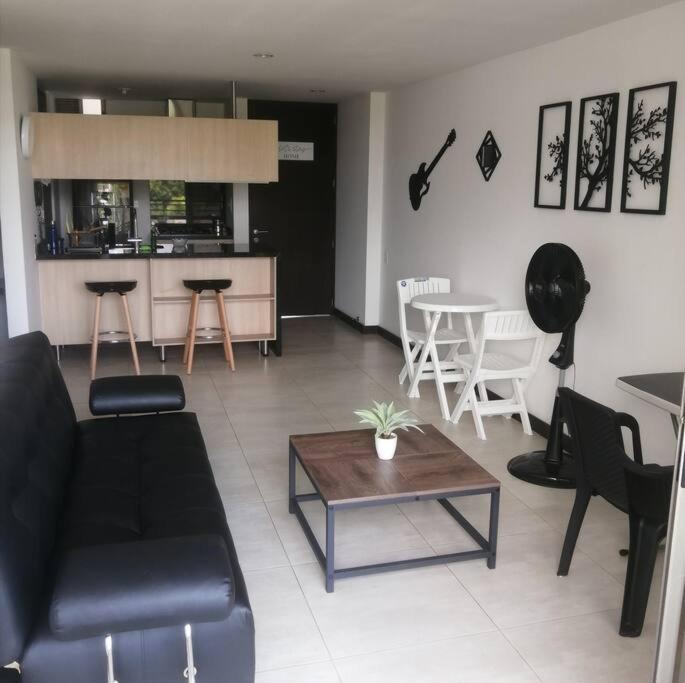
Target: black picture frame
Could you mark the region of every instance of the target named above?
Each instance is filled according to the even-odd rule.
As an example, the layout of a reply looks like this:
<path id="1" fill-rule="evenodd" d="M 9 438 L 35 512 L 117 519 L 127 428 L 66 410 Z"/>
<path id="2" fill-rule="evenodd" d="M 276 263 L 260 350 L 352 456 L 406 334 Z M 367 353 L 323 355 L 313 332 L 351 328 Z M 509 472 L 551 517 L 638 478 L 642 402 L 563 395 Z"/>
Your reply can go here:
<path id="1" fill-rule="evenodd" d="M 570 129 L 572 101 L 566 101 L 541 106 L 539 112 L 534 204 L 535 208 L 565 209 L 566 199 Z M 555 109 L 562 109 L 564 118 L 563 131 L 559 130 L 548 135 L 545 134 L 545 120 L 547 115 Z M 556 183 L 558 175 L 559 197 L 558 203 L 551 203 L 543 201 L 541 190 L 541 182 Z M 543 174 L 543 153 L 552 159 L 552 173 Z"/>
<path id="2" fill-rule="evenodd" d="M 610 212 L 612 206 L 613 184 L 617 132 L 619 92 L 582 98 L 580 104 L 575 181 L 574 210 L 600 212 Z M 603 201 L 600 205 L 592 205 L 592 200 L 603 190 Z M 590 117 L 586 120 L 586 108 L 589 104 L 592 108 Z"/>
<path id="3" fill-rule="evenodd" d="M 621 212 L 641 214 L 664 215 L 666 212 L 677 82 L 669 81 L 630 90 L 627 112 L 621 202 Z M 644 109 L 644 100 L 640 94 L 665 88 L 667 93 L 664 99 L 665 107 L 659 105 L 646 113 Z M 652 199 L 653 206 L 641 206 L 635 198 L 641 184 L 643 193 L 649 192 L 648 188 L 659 185 L 658 200 Z"/>

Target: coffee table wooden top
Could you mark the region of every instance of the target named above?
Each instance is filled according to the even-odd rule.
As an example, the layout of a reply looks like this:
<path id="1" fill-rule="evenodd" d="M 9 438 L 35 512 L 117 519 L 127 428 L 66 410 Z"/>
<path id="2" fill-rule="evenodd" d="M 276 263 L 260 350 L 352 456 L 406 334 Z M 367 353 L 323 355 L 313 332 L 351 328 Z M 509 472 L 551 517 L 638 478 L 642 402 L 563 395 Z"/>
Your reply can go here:
<path id="1" fill-rule="evenodd" d="M 383 461 L 377 457 L 374 445 L 374 430 L 368 429 L 290 436 L 290 443 L 298 459 L 324 501 L 327 505 L 379 501 L 390 498 L 411 498 L 415 496 L 454 493 L 483 489 L 499 488 L 500 482 L 433 426 L 426 424 L 421 426 L 423 434 L 414 430 L 400 433 L 395 456 L 392 460 Z"/>

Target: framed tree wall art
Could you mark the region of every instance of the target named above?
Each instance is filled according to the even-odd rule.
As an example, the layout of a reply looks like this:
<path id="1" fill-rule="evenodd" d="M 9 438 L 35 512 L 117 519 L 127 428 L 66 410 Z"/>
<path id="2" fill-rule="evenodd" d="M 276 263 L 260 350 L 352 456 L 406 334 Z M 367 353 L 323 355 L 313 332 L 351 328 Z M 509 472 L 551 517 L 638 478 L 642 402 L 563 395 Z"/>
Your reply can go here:
<path id="1" fill-rule="evenodd" d="M 571 101 L 541 106 L 539 115 L 534 206 L 540 208 L 564 209 L 566 200 L 567 173 L 571 109 Z"/>
<path id="2" fill-rule="evenodd" d="M 629 93 L 624 158 L 621 205 L 621 212 L 653 214 L 665 214 L 666 208 L 676 89 L 676 82 L 668 82 L 655 85 L 632 89 Z"/>
<path id="3" fill-rule="evenodd" d="M 604 95 L 582 98 L 580 108 L 576 169 L 574 209 L 578 210 L 606 212 L 611 211 L 619 93 L 612 93 Z"/>

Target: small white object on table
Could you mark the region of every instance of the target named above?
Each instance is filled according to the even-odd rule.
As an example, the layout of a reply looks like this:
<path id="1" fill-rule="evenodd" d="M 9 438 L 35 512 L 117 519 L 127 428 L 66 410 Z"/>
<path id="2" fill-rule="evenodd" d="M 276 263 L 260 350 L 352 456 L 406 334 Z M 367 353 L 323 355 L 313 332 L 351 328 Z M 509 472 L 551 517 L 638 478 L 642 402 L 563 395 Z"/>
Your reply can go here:
<path id="1" fill-rule="evenodd" d="M 475 338 L 471 315 L 497 310 L 499 307 L 496 301 L 490 297 L 482 295 L 456 292 L 452 293 L 433 293 L 418 295 L 411 300 L 412 307 L 423 312 L 427 338 L 419 359 L 416 371 L 408 392 L 408 397 L 419 397 L 418 384 L 429 354 L 433 362 L 435 380 L 442 414 L 444 419 L 450 419 L 450 414 L 444 386 L 445 381 L 440 366 L 435 340 L 436 331 L 443 313 L 462 314 L 464 319 L 466 333 L 471 353 L 475 353 Z M 484 393 L 484 387 L 478 388 Z M 455 381 L 453 376 L 450 381 Z"/>

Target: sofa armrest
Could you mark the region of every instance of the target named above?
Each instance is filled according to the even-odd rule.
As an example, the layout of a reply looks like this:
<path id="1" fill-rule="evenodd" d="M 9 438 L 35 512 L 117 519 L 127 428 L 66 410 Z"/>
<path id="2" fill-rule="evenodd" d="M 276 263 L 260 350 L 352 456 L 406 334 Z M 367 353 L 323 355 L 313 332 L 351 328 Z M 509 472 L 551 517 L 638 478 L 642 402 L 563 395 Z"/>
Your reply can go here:
<path id="1" fill-rule="evenodd" d="M 121 376 L 101 378 L 92 381 L 90 387 L 89 405 L 92 415 L 111 415 L 173 411 L 182 410 L 185 406 L 185 395 L 181 379 L 176 375 L 142 375 L 138 376 Z"/>
<path id="2" fill-rule="evenodd" d="M 192 623 L 218 621 L 226 619 L 234 603 L 233 576 L 225 541 L 216 534 L 84 547 L 67 552 L 61 563 L 51 602 L 49 618 L 52 632 L 59 640 L 70 640 L 104 635 L 112 633 Z"/>

